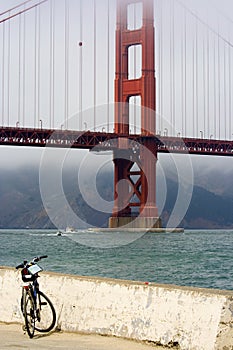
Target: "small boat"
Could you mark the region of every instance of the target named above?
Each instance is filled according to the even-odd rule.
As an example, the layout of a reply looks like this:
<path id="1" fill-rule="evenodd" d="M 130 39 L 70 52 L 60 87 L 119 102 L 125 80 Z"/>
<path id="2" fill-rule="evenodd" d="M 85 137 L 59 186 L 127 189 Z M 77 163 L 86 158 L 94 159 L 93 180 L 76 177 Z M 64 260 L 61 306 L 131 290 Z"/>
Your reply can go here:
<path id="1" fill-rule="evenodd" d="M 70 226 L 66 227 L 65 232 L 66 233 L 72 233 L 76 232 L 74 228 L 72 227 L 68 227 Z"/>
<path id="2" fill-rule="evenodd" d="M 62 236 L 62 232 L 61 231 L 57 231 L 56 236 Z"/>

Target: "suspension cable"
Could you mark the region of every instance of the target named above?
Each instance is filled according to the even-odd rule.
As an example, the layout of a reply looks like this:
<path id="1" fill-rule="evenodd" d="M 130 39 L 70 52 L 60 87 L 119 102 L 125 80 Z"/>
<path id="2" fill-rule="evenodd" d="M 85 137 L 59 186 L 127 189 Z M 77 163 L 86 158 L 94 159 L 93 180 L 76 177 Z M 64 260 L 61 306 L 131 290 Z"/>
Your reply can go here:
<path id="1" fill-rule="evenodd" d="M 107 17 L 108 15 L 107 22 L 107 107 L 108 105 L 107 112 L 107 132 L 109 132 L 109 124 L 110 118 L 109 120 L 110 110 L 110 32 L 109 34 L 110 28 L 110 7 L 109 0 L 108 1 L 108 5 Z"/>
<path id="2" fill-rule="evenodd" d="M 177 2 L 189 12 L 196 20 L 209 29 L 209 31 L 213 33 L 227 44 L 233 48 L 233 43 L 231 42 L 223 36 L 220 33 L 218 29 L 216 32 L 216 30 L 211 27 L 211 26 L 199 17 L 196 13 L 191 10 L 185 5 L 183 3 L 181 0 L 176 0 L 176 2 Z"/>
<path id="3" fill-rule="evenodd" d="M 82 86 L 83 60 L 82 52 L 83 38 L 83 15 L 82 0 L 80 0 L 79 14 L 80 32 L 79 51 L 79 130 L 82 130 L 83 125 L 82 116 L 83 111 L 82 110 Z"/>
<path id="4" fill-rule="evenodd" d="M 50 128 L 54 128 L 54 75 L 55 77 L 54 70 L 55 63 L 54 48 L 54 39 L 55 33 L 54 8 L 54 0 L 51 0 L 50 5 L 50 56 L 49 61 L 50 61 L 49 65 L 50 67 L 49 88 L 49 122 Z"/>
<path id="5" fill-rule="evenodd" d="M 195 38 L 193 35 L 192 48 L 192 80 L 192 96 L 193 94 L 192 98 L 193 122 L 193 137 L 195 134 Z"/>
<path id="6" fill-rule="evenodd" d="M 40 5 L 48 1 L 49 0 L 43 0 L 37 3 L 32 6 L 18 12 L 12 15 L 9 15 L 8 17 L 1 20 L 0 19 L 0 23 L 2 23 L 11 19 L 15 17 L 20 15 L 21 14 L 26 12 L 34 8 L 35 8 Z"/>
<path id="7" fill-rule="evenodd" d="M 37 8 L 35 8 L 35 24 L 34 41 L 34 128 L 36 128 L 37 112 L 37 39 L 38 25 L 37 20 L 38 22 L 37 13 Z"/>
<path id="8" fill-rule="evenodd" d="M 9 21 L 8 26 L 8 68 L 7 85 L 7 125 L 11 124 L 10 123 L 10 69 L 11 51 L 11 25 Z"/>
<path id="9" fill-rule="evenodd" d="M 217 113 L 217 102 L 216 85 L 217 76 L 216 73 L 216 41 L 214 37 L 214 58 L 213 67 L 214 83 L 214 90 L 213 88 L 214 94 L 214 100 L 213 104 L 214 108 L 214 138 L 216 138 L 216 131 L 217 125 L 216 127 Z"/>
<path id="10" fill-rule="evenodd" d="M 186 135 L 187 127 L 187 119 L 186 121 L 187 115 L 187 23 L 186 12 L 185 10 L 184 19 L 184 96 L 185 94 L 184 99 L 184 135 Z"/>
<path id="11" fill-rule="evenodd" d="M 172 5 L 175 3 L 171 2 L 170 5 L 170 74 L 171 78 L 170 91 L 170 105 L 171 123 L 171 127 L 173 130 L 174 124 L 174 102 L 175 104 L 174 97 L 173 84 L 174 74 L 173 76 L 174 70 L 174 54 L 173 56 L 174 44 L 174 8 Z"/>
<path id="12" fill-rule="evenodd" d="M 231 64 L 231 54 L 230 45 L 228 48 L 228 68 L 229 72 L 228 76 L 229 78 L 228 82 L 229 94 L 229 136 L 228 136 L 230 140 L 232 138 L 231 125 L 231 108 L 232 110 L 231 95 L 232 90 L 231 85 L 232 81 Z"/>
<path id="13" fill-rule="evenodd" d="M 40 30 L 41 24 L 40 7 L 38 7 L 38 51 L 37 49 L 38 57 L 37 59 L 38 61 L 37 81 L 37 100 L 38 102 L 37 107 L 38 124 L 41 122 L 41 129 L 42 127 L 42 120 L 40 118 L 40 40 Z"/>
<path id="14" fill-rule="evenodd" d="M 69 9 L 67 0 L 65 0 L 65 78 L 65 101 L 64 105 L 65 113 L 65 126 L 67 130 L 68 128 L 68 117 L 69 105 L 68 107 L 69 101 L 68 97 L 69 95 Z"/>
<path id="15" fill-rule="evenodd" d="M 11 11 L 15 10 L 17 8 L 21 7 L 29 2 L 33 1 L 31 0 L 26 0 L 28 1 L 24 1 L 24 2 L 13 7 L 1 13 L 0 14 L 1 17 L 3 15 L 10 12 Z"/>
<path id="16" fill-rule="evenodd" d="M 94 132 L 96 129 L 96 1 L 94 0 Z"/>
<path id="17" fill-rule="evenodd" d="M 19 21 L 18 38 L 19 42 L 18 57 L 18 69 L 19 67 L 18 74 L 18 122 L 20 126 L 21 117 L 20 119 L 21 113 L 20 115 L 21 109 L 21 75 L 21 14 L 19 17 Z"/>
<path id="18" fill-rule="evenodd" d="M 4 95 L 5 87 L 5 23 L 3 23 L 2 38 L 2 125 L 4 125 L 5 102 L 5 93 Z"/>
<path id="19" fill-rule="evenodd" d="M 209 35 L 209 31 L 207 31 L 207 58 L 206 56 L 207 64 L 207 101 L 206 105 L 207 119 L 207 135 L 210 135 L 210 100 L 210 50 Z"/>
<path id="20" fill-rule="evenodd" d="M 218 56 L 218 75 L 217 73 L 218 79 L 218 91 L 219 89 L 218 98 L 218 124 L 219 138 L 220 140 L 221 130 L 221 117 L 220 119 L 221 113 L 221 102 L 220 87 L 221 81 L 220 64 L 221 66 L 220 57 L 220 38 L 218 35 L 218 44 L 217 48 Z M 219 30 L 219 23 L 218 25 L 218 32 Z"/>
<path id="21" fill-rule="evenodd" d="M 159 134 L 161 134 L 163 129 L 163 6 L 161 1 L 160 3 L 160 23 L 159 42 L 159 68 L 160 66 L 159 73 L 159 87 L 160 101 L 160 108 L 159 113 L 160 115 Z"/>
<path id="22" fill-rule="evenodd" d="M 203 36 L 203 51 L 202 55 L 203 63 L 202 61 L 203 67 L 203 138 L 206 132 L 206 78 L 205 55 L 205 39 Z"/>
<path id="23" fill-rule="evenodd" d="M 26 17 L 25 19 L 26 14 L 24 12 L 23 17 L 24 21 L 23 22 L 23 45 L 22 52 L 23 50 L 22 57 L 23 64 L 22 69 L 23 69 L 22 74 L 23 78 L 22 89 L 22 108 L 23 124 L 23 128 L 25 125 L 25 70 L 26 66 L 25 62 L 26 56 L 26 44 L 25 46 L 26 38 L 25 36 L 26 32 Z"/>
<path id="24" fill-rule="evenodd" d="M 198 87 L 199 83 L 198 74 L 198 23 L 196 19 L 196 30 L 195 35 L 196 33 L 195 50 L 195 57 L 196 63 L 195 61 L 196 72 L 195 70 L 196 76 L 196 135 L 198 138 L 198 125 L 199 127 L 198 119 L 199 115 L 198 106 L 199 101 L 198 94 Z"/>
<path id="25" fill-rule="evenodd" d="M 227 92 L 226 79 L 226 46 L 224 42 L 223 54 L 224 64 L 224 69 L 223 78 L 224 82 L 223 86 L 224 90 L 224 117 L 225 133 L 225 140 L 227 137 L 226 135 L 227 133 L 226 129 L 227 125 L 226 113 L 227 101 L 227 97 L 226 90 Z"/>

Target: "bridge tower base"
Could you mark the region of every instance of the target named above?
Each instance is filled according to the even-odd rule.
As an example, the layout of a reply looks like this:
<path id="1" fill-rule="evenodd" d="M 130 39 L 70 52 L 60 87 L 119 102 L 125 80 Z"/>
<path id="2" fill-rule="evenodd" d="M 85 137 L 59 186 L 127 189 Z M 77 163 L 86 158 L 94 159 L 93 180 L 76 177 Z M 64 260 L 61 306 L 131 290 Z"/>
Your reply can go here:
<path id="1" fill-rule="evenodd" d="M 161 219 L 158 217 L 131 217 L 110 217 L 109 220 L 109 228 L 119 228 L 123 227 L 127 229 L 146 229 L 157 228 L 161 228 Z"/>

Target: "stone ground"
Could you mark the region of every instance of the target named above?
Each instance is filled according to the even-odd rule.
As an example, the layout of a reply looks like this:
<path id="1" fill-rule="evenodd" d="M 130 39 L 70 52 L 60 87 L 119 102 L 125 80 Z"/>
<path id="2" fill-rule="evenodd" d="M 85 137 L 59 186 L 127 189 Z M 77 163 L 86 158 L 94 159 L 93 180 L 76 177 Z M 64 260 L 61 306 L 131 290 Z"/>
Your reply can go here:
<path id="1" fill-rule="evenodd" d="M 110 337 L 97 335 L 87 335 L 62 332 L 52 332 L 48 334 L 35 333 L 34 339 L 30 339 L 24 332 L 21 325 L 17 324 L 8 324 L 0 323 L 0 349 L 3 350 L 11 349 L 24 350 L 54 350 L 58 349 L 71 350 L 157 350 L 167 349 L 169 348 L 127 340 L 114 337 Z"/>

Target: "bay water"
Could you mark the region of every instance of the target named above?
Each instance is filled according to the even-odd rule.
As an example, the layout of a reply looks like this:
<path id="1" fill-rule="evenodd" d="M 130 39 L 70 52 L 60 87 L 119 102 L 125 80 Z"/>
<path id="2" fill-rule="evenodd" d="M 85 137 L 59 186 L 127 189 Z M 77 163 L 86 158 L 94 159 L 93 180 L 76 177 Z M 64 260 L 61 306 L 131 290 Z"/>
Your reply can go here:
<path id="1" fill-rule="evenodd" d="M 114 244 L 99 244 L 99 242 L 111 242 L 114 236 L 109 232 L 94 232 L 81 230 L 76 233 L 58 236 L 56 230 L 21 230 L 1 229 L 0 234 L 0 265 L 14 267 L 25 259 L 29 260 L 38 255 L 48 255 L 48 258 L 40 262 L 44 270 L 86 276 L 97 276 L 148 282 L 219 289 L 233 290 L 233 230 L 186 230 L 182 233 L 147 233 L 136 236 L 132 233 L 122 232 L 115 236 Z M 118 245 L 116 237 L 121 237 Z M 125 242 L 122 238 L 129 237 Z"/>

